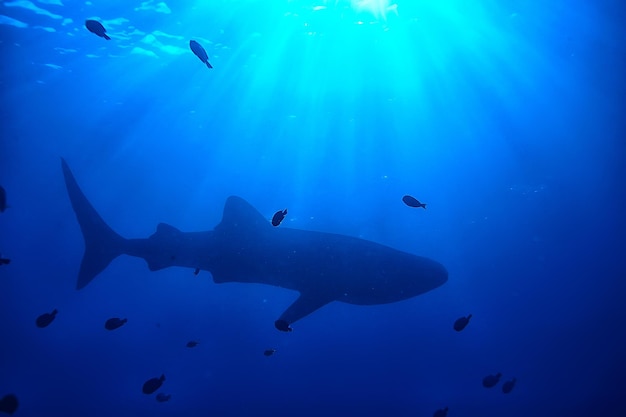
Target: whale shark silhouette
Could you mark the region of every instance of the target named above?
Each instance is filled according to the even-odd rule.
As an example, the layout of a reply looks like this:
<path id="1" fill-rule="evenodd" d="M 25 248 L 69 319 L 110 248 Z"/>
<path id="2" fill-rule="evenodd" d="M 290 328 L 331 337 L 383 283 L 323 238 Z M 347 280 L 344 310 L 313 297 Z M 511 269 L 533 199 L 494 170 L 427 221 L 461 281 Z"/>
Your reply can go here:
<path id="1" fill-rule="evenodd" d="M 85 251 L 78 275 L 77 289 L 82 289 L 107 267 L 112 260 L 122 254 L 143 258 L 151 271 L 177 266 L 209 271 L 215 283 L 233 282 L 266 284 L 298 291 L 301 296 L 288 307 L 274 324 L 280 331 L 292 331 L 291 325 L 332 301 L 337 301 L 359 305 L 371 305 L 397 302 L 425 293 L 447 282 L 448 274 L 444 266 L 433 260 L 399 251 L 386 246 L 361 239 L 337 234 L 274 227 L 253 207 L 242 198 L 233 196 L 227 198 L 221 222 L 211 231 L 197 232 L 183 232 L 170 225 L 159 223 L 154 234 L 145 239 L 125 239 L 108 226 L 89 202 L 79 187 L 67 163 L 62 158 L 62 167 L 70 200 L 85 241 Z"/>

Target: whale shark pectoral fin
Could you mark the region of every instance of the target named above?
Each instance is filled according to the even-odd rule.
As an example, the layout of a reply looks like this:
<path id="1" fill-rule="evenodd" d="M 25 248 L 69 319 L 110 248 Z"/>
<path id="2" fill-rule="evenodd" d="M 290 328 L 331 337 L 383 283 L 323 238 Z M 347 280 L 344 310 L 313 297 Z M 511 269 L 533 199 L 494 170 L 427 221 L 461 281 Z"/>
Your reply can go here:
<path id="1" fill-rule="evenodd" d="M 291 304 L 275 323 L 276 328 L 282 331 L 289 331 L 293 330 L 288 326 L 294 323 L 336 299 L 336 297 L 328 294 L 312 293 L 302 293 L 297 300 Z"/>

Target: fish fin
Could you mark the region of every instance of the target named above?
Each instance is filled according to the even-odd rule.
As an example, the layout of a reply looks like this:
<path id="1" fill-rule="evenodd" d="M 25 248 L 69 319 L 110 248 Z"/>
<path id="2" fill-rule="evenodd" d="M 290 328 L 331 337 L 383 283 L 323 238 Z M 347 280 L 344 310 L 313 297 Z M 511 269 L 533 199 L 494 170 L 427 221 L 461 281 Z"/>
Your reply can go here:
<path id="1" fill-rule="evenodd" d="M 108 40 L 112 39 L 106 34 L 107 33 L 103 34 L 104 39 Z"/>
<path id="2" fill-rule="evenodd" d="M 174 237 L 176 237 L 182 233 L 180 230 L 175 227 L 165 223 L 160 223 L 157 225 L 157 229 L 154 234 L 150 236 L 150 239 L 158 239 L 156 240 L 162 239 L 169 240 Z"/>
<path id="3" fill-rule="evenodd" d="M 126 240 L 115 232 L 107 225 L 87 199 L 78 185 L 70 169 L 65 160 L 61 158 L 63 172 L 66 186 L 72 207 L 75 213 L 85 241 L 85 250 L 79 272 L 77 283 L 77 289 L 82 289 L 101 272 L 106 268 L 111 261 L 124 252 Z"/>
<path id="4" fill-rule="evenodd" d="M 287 308 L 276 322 L 275 325 L 279 330 L 286 331 L 292 331 L 288 326 L 303 318 L 336 299 L 336 297 L 322 294 L 312 293 L 301 293 L 300 297 Z"/>
<path id="5" fill-rule="evenodd" d="M 156 232 L 151 235 L 148 239 L 154 242 L 156 247 L 167 246 L 167 243 L 178 240 L 182 232 L 173 226 L 165 223 L 158 223 Z M 150 271 L 156 271 L 173 266 L 174 258 L 175 257 L 167 256 L 159 251 L 152 251 L 144 257 Z"/>
<path id="6" fill-rule="evenodd" d="M 227 231 L 230 233 L 237 231 L 256 231 L 271 230 L 272 228 L 262 214 L 246 201 L 240 197 L 230 196 L 226 201 L 223 212 L 222 220 L 215 228 L 216 231 Z"/>
<path id="7" fill-rule="evenodd" d="M 209 69 L 212 69 L 213 68 L 211 64 L 210 64 L 208 60 L 207 59 L 206 64 Z"/>

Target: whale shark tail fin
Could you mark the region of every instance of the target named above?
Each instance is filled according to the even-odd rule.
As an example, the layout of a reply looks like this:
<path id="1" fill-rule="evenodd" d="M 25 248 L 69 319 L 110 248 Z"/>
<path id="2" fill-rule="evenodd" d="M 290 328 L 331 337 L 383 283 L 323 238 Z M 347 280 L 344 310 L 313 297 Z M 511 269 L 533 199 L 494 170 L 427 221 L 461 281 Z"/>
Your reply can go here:
<path id="1" fill-rule="evenodd" d="M 81 229 L 85 243 L 85 252 L 81 264 L 77 282 L 77 289 L 82 289 L 107 267 L 112 260 L 124 252 L 126 240 L 110 228 L 104 221 L 89 202 L 79 187 L 66 161 L 62 159 L 62 167 L 66 186 L 71 203 Z"/>

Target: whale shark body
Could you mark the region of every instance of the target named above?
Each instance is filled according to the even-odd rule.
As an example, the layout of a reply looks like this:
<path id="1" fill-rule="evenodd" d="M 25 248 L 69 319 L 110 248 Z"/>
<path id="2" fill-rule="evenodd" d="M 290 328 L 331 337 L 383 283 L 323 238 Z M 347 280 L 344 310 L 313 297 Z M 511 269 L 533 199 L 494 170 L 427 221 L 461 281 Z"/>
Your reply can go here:
<path id="1" fill-rule="evenodd" d="M 357 238 L 336 234 L 275 227 L 244 199 L 235 196 L 227 197 L 222 220 L 212 231 L 196 232 L 184 232 L 164 223 L 159 224 L 155 233 L 145 239 L 125 239 L 108 226 L 85 197 L 66 162 L 62 159 L 62 167 L 68 193 L 85 241 L 85 251 L 78 275 L 77 289 L 82 289 L 100 273 L 116 257 L 123 254 L 143 258 L 151 271 L 176 266 L 209 271 L 215 283 L 233 282 L 266 284 L 298 291 L 301 295 L 275 322 L 275 328 L 284 331 L 291 331 L 291 325 L 332 301 L 361 305 L 372 305 L 396 302 L 422 294 L 440 286 L 447 281 L 448 275 L 444 266 L 433 260 L 399 251 L 383 245 Z"/>

